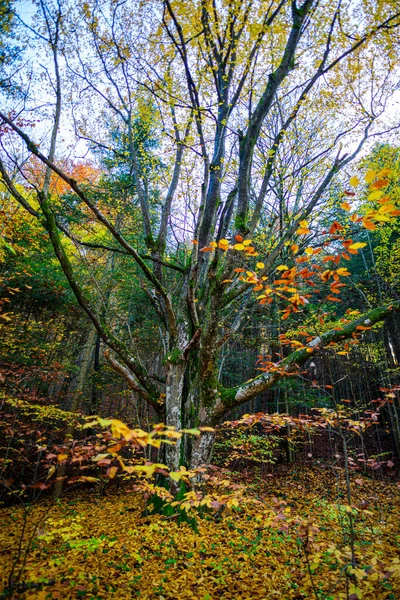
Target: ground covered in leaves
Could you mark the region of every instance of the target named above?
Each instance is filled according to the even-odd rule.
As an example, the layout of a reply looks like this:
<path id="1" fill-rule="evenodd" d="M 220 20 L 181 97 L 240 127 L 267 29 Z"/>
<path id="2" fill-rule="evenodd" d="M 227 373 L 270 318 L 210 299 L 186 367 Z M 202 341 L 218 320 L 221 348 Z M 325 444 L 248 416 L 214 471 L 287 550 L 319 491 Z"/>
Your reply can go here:
<path id="1" fill-rule="evenodd" d="M 194 599 L 198 600 L 235 599 L 359 599 L 400 599 L 400 569 L 399 486 L 394 483 L 372 481 L 359 475 L 353 478 L 351 506 L 347 503 L 346 488 L 342 473 L 329 470 L 293 468 L 290 472 L 273 476 L 248 488 L 248 501 L 229 510 L 211 510 L 186 523 L 177 523 L 177 516 L 145 515 L 143 499 L 121 488 L 108 491 L 104 498 L 95 490 L 66 495 L 60 503 L 38 502 L 28 513 L 23 539 L 24 511 L 21 507 L 2 508 L 0 537 L 1 583 L 5 590 L 14 563 L 13 581 L 19 583 L 13 594 L 21 599 L 84 598 L 88 600 L 139 598 L 153 600 Z M 21 553 L 17 563 L 18 548 L 22 538 Z M 355 560 L 352 564 L 352 546 Z"/>

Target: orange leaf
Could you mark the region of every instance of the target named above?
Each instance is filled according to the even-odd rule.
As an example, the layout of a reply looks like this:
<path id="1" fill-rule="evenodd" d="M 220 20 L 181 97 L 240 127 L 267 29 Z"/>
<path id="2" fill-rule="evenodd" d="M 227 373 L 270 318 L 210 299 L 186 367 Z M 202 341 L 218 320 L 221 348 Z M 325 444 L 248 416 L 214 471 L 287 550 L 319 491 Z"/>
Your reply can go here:
<path id="1" fill-rule="evenodd" d="M 335 234 L 337 232 L 335 231 L 340 231 L 344 229 L 342 225 L 339 222 L 335 221 L 334 221 L 331 226 L 329 230 L 330 235 L 331 234 Z"/>
<path id="2" fill-rule="evenodd" d="M 383 168 L 382 170 L 378 172 L 377 176 L 380 177 L 386 177 L 391 174 L 391 169 L 389 168 Z"/>
<path id="3" fill-rule="evenodd" d="M 378 190 L 382 188 L 387 186 L 389 184 L 389 180 L 385 179 L 381 179 L 383 180 L 379 180 L 371 184 L 370 189 L 373 190 Z"/>
<path id="4" fill-rule="evenodd" d="M 370 230 L 375 230 L 376 228 L 375 224 L 370 220 L 364 218 L 362 221 L 363 226 L 367 229 Z"/>

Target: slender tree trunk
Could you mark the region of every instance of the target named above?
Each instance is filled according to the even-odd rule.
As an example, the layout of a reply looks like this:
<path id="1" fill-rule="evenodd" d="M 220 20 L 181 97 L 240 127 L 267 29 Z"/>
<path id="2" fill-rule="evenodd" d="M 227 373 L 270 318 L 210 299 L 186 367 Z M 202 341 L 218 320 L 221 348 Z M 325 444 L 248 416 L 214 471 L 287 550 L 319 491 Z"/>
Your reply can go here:
<path id="1" fill-rule="evenodd" d="M 96 330 L 94 326 L 90 326 L 86 343 L 85 343 L 82 354 L 80 364 L 80 369 L 77 378 L 76 386 L 73 395 L 71 403 L 70 412 L 76 412 L 80 409 L 82 398 L 82 393 L 88 374 L 94 349 L 96 336 Z M 64 487 L 64 483 L 66 468 L 66 462 L 59 464 L 57 470 L 57 476 L 53 494 L 53 498 L 58 499 L 62 494 Z M 73 425 L 68 425 L 65 438 L 65 443 L 69 445 L 75 434 L 75 429 Z"/>

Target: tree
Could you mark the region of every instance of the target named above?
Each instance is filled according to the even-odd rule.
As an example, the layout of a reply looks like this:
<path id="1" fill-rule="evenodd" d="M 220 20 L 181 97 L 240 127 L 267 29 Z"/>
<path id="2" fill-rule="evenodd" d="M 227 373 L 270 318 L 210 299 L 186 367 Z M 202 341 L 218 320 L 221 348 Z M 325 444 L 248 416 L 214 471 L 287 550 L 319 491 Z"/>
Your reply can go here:
<path id="1" fill-rule="evenodd" d="M 392 303 L 309 339 L 279 364 L 270 364 L 266 372 L 232 389 L 224 389 L 219 380 L 219 357 L 224 344 L 241 326 L 256 302 L 269 314 L 280 309 L 286 319 L 292 312 L 307 311 L 310 293 L 318 304 L 325 291 L 337 294 L 348 271 L 337 262 L 348 257 L 341 244 L 353 254 L 357 252 L 343 225 L 335 221 L 327 232 L 319 224 L 334 194 L 341 193 L 347 167 L 369 139 L 388 133 L 396 126 L 385 118 L 385 107 L 396 86 L 400 12 L 390 0 L 362 5 L 310 0 L 296 1 L 150 0 L 142 3 L 90 1 L 78 6 L 63 2 L 40 2 L 35 22 L 24 25 L 32 38 L 33 51 L 47 57 L 40 77 L 48 83 L 48 102 L 43 107 L 35 77 L 19 106 L 0 111 L 2 155 L 0 170 L 7 191 L 44 226 L 73 293 L 107 347 L 108 361 L 167 424 L 176 428 L 215 425 L 227 411 L 248 401 L 300 367 L 324 346 L 353 336 L 383 320 L 400 305 Z M 103 260 L 105 253 L 132 265 L 160 327 L 156 350 L 163 354 L 163 373 L 155 380 L 121 324 L 130 319 L 117 301 L 118 289 L 105 296 L 96 284 L 96 274 L 84 268 L 89 255 Z M 106 202 L 101 183 L 79 184 L 62 165 L 65 135 L 117 157 L 134 184 L 123 202 L 111 195 Z M 175 470 L 181 460 L 195 466 L 208 461 L 213 443 L 213 431 L 207 431 L 189 448 L 178 443 L 167 448 L 167 463 Z M 50 179 L 59 178 L 68 185 L 87 227 L 88 236 L 74 221 L 66 225 L 67 203 L 51 192 Z M 29 181 L 23 161 L 32 154 L 46 166 L 41 186 Z M 136 235 L 129 206 L 139 206 L 144 236 Z M 352 215 L 351 225 L 374 227 L 374 211 L 363 218 Z M 384 174 L 375 173 L 369 186 L 386 186 Z M 71 244 L 87 259 L 78 269 Z M 155 144 L 145 148 L 143 130 L 153 137 Z M 25 195 L 17 188 L 22 178 L 28 181 Z M 396 219 L 399 211 L 391 204 L 387 214 Z M 110 140 L 110 122 L 119 135 Z M 325 259 L 333 261 L 332 268 L 322 270 Z M 321 251 L 320 262 L 306 263 Z M 25 143 L 23 152 L 16 143 L 18 139 Z M 324 288 L 316 290 L 314 279 Z"/>

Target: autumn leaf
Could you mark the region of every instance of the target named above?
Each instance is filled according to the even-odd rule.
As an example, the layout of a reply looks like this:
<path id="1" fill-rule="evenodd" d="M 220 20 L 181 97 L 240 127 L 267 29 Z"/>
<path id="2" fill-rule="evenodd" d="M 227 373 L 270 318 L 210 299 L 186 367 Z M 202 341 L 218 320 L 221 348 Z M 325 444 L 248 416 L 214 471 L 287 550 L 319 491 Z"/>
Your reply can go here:
<path id="1" fill-rule="evenodd" d="M 365 175 L 365 182 L 368 184 L 372 182 L 375 178 L 376 176 L 376 172 L 373 170 L 368 170 Z"/>
<path id="2" fill-rule="evenodd" d="M 370 230 L 374 230 L 376 229 L 376 225 L 369 219 L 364 218 L 362 221 L 363 226 L 367 229 Z"/>
<path id="3" fill-rule="evenodd" d="M 228 240 L 224 239 L 220 239 L 218 243 L 218 248 L 219 248 L 225 251 L 228 250 L 229 246 L 229 244 Z"/>
<path id="4" fill-rule="evenodd" d="M 106 475 L 111 479 L 113 479 L 118 471 L 118 467 L 114 466 L 113 466 L 108 469 L 107 470 Z"/>
<path id="5" fill-rule="evenodd" d="M 372 201 L 374 201 L 378 200 L 382 198 L 384 194 L 385 193 L 380 190 L 372 192 L 368 195 L 368 199 Z"/>
<path id="6" fill-rule="evenodd" d="M 347 248 L 354 250 L 357 250 L 365 247 L 366 245 L 367 247 L 367 243 L 361 242 L 357 242 L 352 244 Z"/>
<path id="7" fill-rule="evenodd" d="M 370 189 L 373 190 L 380 190 L 380 189 L 385 187 L 389 184 L 389 180 L 385 179 L 383 180 L 378 180 L 371 184 Z"/>
<path id="8" fill-rule="evenodd" d="M 337 221 L 334 221 L 331 226 L 329 230 L 330 235 L 331 234 L 334 234 L 339 231 L 341 231 L 345 228 Z"/>

